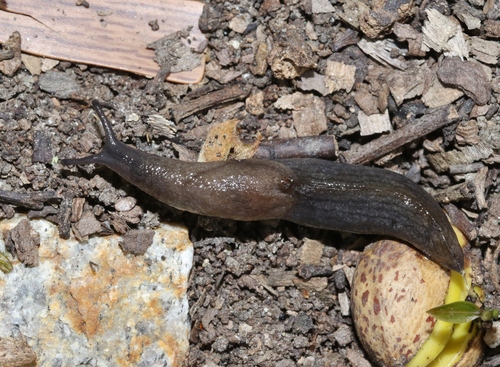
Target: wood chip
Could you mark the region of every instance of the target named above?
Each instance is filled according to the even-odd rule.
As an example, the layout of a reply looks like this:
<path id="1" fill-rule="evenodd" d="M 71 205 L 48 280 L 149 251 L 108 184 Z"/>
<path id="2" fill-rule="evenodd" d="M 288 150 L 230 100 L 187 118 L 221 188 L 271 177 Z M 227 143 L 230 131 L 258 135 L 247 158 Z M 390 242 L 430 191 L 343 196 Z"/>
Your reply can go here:
<path id="1" fill-rule="evenodd" d="M 331 60 L 327 60 L 325 72 L 325 77 L 324 82 L 330 94 L 341 90 L 345 90 L 346 92 L 350 92 L 354 86 L 355 78 L 356 67 L 354 65 L 350 65 L 343 63 Z"/>
<path id="2" fill-rule="evenodd" d="M 246 102 L 245 100 L 246 110 L 251 114 L 256 116 L 264 114 L 265 111 L 263 102 L 264 98 L 264 92 L 260 91 L 247 97 Z"/>
<path id="3" fill-rule="evenodd" d="M 4 34 L 4 38 L 3 51 L 7 52 L 11 57 L 3 58 L 3 61 L 0 61 L 0 72 L 8 76 L 13 76 L 16 72 L 22 65 L 21 52 L 22 43 L 21 40 L 21 35 L 18 31 L 14 31 L 11 35 Z M 0 32 L 5 31 L 5 26 L 0 27 Z M 0 16 L 2 12 L 0 8 Z M 1 41 L 1 35 L 0 37 L 0 43 Z"/>
<path id="4" fill-rule="evenodd" d="M 302 247 L 301 248 L 299 257 L 302 264 L 321 265 L 321 259 L 323 252 L 324 244 L 318 241 L 309 239 L 305 239 Z"/>
<path id="5" fill-rule="evenodd" d="M 360 29 L 360 23 L 359 21 L 361 16 L 366 13 L 369 12 L 370 8 L 365 2 L 356 0 L 345 0 L 342 7 L 344 11 L 340 13 L 339 16 L 342 20 L 356 29 Z"/>
<path id="6" fill-rule="evenodd" d="M 363 13 L 359 19 L 361 31 L 368 37 L 374 39 L 389 32 L 396 21 L 402 21 L 406 18 L 411 15 L 413 7 L 413 0 L 383 0 L 370 2 L 371 10 Z"/>
<path id="7" fill-rule="evenodd" d="M 291 95 L 287 95 L 280 98 L 275 102 L 275 107 L 279 109 L 291 109 L 293 110 L 292 114 L 294 122 L 294 126 L 298 137 L 313 136 L 319 135 L 327 130 L 327 119 L 325 113 L 325 105 L 322 99 L 311 94 L 304 94 L 297 92 Z"/>
<path id="8" fill-rule="evenodd" d="M 73 224 L 77 222 L 81 219 L 85 202 L 85 198 L 74 198 L 72 203 L 70 220 Z"/>
<path id="9" fill-rule="evenodd" d="M 42 63 L 42 59 L 39 57 L 23 53 L 21 56 L 21 59 L 24 65 L 31 75 L 40 75 L 42 71 L 41 69 Z"/>
<path id="10" fill-rule="evenodd" d="M 131 210 L 127 211 L 123 211 L 119 212 L 119 215 L 123 218 L 124 218 L 127 223 L 136 224 L 140 223 L 143 212 L 142 208 L 139 206 L 134 206 Z"/>
<path id="11" fill-rule="evenodd" d="M 177 131 L 177 128 L 174 123 L 163 116 L 156 114 L 148 115 L 147 122 L 152 128 L 154 133 L 161 136 L 165 136 L 169 138 L 174 138 Z"/>
<path id="12" fill-rule="evenodd" d="M 366 360 L 363 356 L 359 350 L 351 349 L 347 349 L 346 354 L 346 356 L 349 361 L 353 367 L 372 367 L 371 363 Z"/>
<path id="13" fill-rule="evenodd" d="M 75 235 L 80 241 L 85 240 L 89 236 L 93 234 L 97 233 L 101 230 L 101 226 L 100 222 L 96 219 L 94 215 L 91 211 L 88 210 L 83 213 L 81 218 L 78 222 L 73 225 L 73 231 Z"/>
<path id="14" fill-rule="evenodd" d="M 500 22 L 499 20 L 487 19 L 482 25 L 486 36 L 489 37 L 496 38 L 500 38 Z"/>
<path id="15" fill-rule="evenodd" d="M 369 86 L 364 83 L 358 86 L 356 91 L 354 95 L 354 99 L 359 107 L 363 111 L 365 115 L 370 115 L 380 113 L 379 106 L 379 100 L 376 94 L 372 93 Z"/>
<path id="16" fill-rule="evenodd" d="M 6 233 L 6 248 L 10 249 L 10 252 L 16 255 L 20 261 L 29 267 L 35 267 L 39 265 L 39 255 L 40 237 L 38 233 L 32 229 L 29 220 L 23 219 L 12 229 Z"/>
<path id="17" fill-rule="evenodd" d="M 349 296 L 344 292 L 338 294 L 338 300 L 340 305 L 341 315 L 344 316 L 349 316 L 350 314 L 350 303 Z"/>
<path id="18" fill-rule="evenodd" d="M 20 367 L 29 365 L 36 364 L 37 357 L 34 351 L 28 344 L 24 336 L 20 335 L 19 337 L 14 338 L 10 338 L 0 337 L 0 366 L 7 367 Z"/>
<path id="19" fill-rule="evenodd" d="M 229 28 L 236 32 L 241 34 L 244 33 L 250 23 L 252 19 L 251 15 L 248 13 L 243 13 L 241 14 L 236 16 L 232 18 L 229 22 Z"/>
<path id="20" fill-rule="evenodd" d="M 399 106 L 405 100 L 411 99 L 422 94 L 432 83 L 435 78 L 435 74 L 430 70 L 427 64 L 420 65 L 416 62 L 410 62 L 407 69 L 404 71 L 394 71 L 387 76 L 386 81 L 389 86 L 392 95 Z"/>
<path id="21" fill-rule="evenodd" d="M 477 206 L 479 210 L 487 208 L 487 205 L 485 197 L 486 184 L 485 182 L 487 177 L 488 171 L 488 167 L 483 167 L 478 170 L 474 177 L 473 182 L 475 190 L 475 197 Z"/>
<path id="22" fill-rule="evenodd" d="M 304 91 L 309 91 L 313 90 L 319 93 L 324 96 L 331 93 L 327 87 L 325 79 L 325 75 L 322 75 L 312 70 L 310 70 L 305 72 L 297 83 L 298 88 Z"/>
<path id="23" fill-rule="evenodd" d="M 498 42 L 485 40 L 478 37 L 471 37 L 469 40 L 471 51 L 475 58 L 477 60 L 483 63 L 494 65 L 497 64 L 500 53 L 500 45 Z"/>
<path id="24" fill-rule="evenodd" d="M 151 245 L 153 242 L 153 238 L 155 234 L 155 231 L 148 229 L 142 230 L 134 230 L 128 231 L 124 236 L 123 234 L 122 239 L 119 244 L 123 251 L 135 255 L 143 255 Z"/>
<path id="25" fill-rule="evenodd" d="M 293 282 L 296 287 L 300 289 L 305 289 L 312 292 L 320 292 L 324 290 L 328 285 L 328 279 L 325 277 L 315 277 L 308 280 L 304 280 L 297 278 L 294 279 Z"/>
<path id="26" fill-rule="evenodd" d="M 268 286 L 272 287 L 293 286 L 294 284 L 294 280 L 298 278 L 296 277 L 297 271 L 286 271 L 282 269 L 270 269 L 268 273 L 269 273 L 268 277 L 266 282 Z"/>
<path id="27" fill-rule="evenodd" d="M 450 104 L 459 98 L 463 96 L 464 93 L 460 90 L 458 88 L 446 87 L 440 82 L 438 78 L 434 78 L 434 79 L 430 87 L 424 92 L 422 97 L 422 101 L 427 107 L 432 108 L 436 108 L 446 106 Z"/>
<path id="28" fill-rule="evenodd" d="M 258 42 L 254 52 L 254 60 L 253 65 L 249 66 L 252 73 L 258 76 L 264 75 L 266 71 L 268 66 L 267 62 L 268 46 L 266 42 Z"/>
<path id="29" fill-rule="evenodd" d="M 489 79 L 483 68 L 479 63 L 471 61 L 463 61 L 458 57 L 445 57 L 442 61 L 438 69 L 437 74 L 441 82 L 450 85 L 460 88 L 465 94 L 473 99 L 478 105 L 483 105 L 489 102 L 491 95 L 491 87 Z"/>
<path id="30" fill-rule="evenodd" d="M 124 212 L 132 210 L 136 205 L 137 201 L 134 197 L 126 197 L 119 199 L 114 205 L 115 210 L 116 210 L 120 212 Z"/>
<path id="31" fill-rule="evenodd" d="M 423 35 L 408 24 L 396 23 L 393 28 L 393 33 L 397 36 L 399 40 L 404 40 L 408 42 L 408 56 L 414 56 L 423 57 L 428 49 L 427 47 L 423 46 Z"/>
<path id="32" fill-rule="evenodd" d="M 300 28 L 290 25 L 278 33 L 274 46 L 268 55 L 268 62 L 271 66 L 275 78 L 282 79 L 292 79 L 301 75 L 307 70 L 316 66 L 317 56 L 306 41 L 305 36 Z"/>
<path id="33" fill-rule="evenodd" d="M 469 200 L 474 199 L 474 188 L 472 184 L 468 181 L 455 185 L 453 185 L 441 190 L 436 190 L 433 194 L 434 199 L 440 203 L 447 204 L 455 202 L 459 202 L 465 200 Z"/>
<path id="34" fill-rule="evenodd" d="M 478 233 L 478 237 L 493 238 L 500 238 L 500 227 L 498 224 L 498 219 L 500 216 L 500 194 L 494 192 L 490 197 L 488 201 L 489 212 L 488 213 L 485 220 L 480 227 Z"/>
<path id="35" fill-rule="evenodd" d="M 390 120 L 388 110 L 381 114 L 373 114 L 368 116 L 364 112 L 360 110 L 358 114 L 358 119 L 360 127 L 360 136 L 366 136 L 391 131 L 392 129 L 391 121 Z"/>
<path id="36" fill-rule="evenodd" d="M 389 65 L 401 70 L 405 70 L 408 66 L 407 62 L 391 56 L 395 53 L 400 54 L 406 53 L 398 47 L 392 40 L 388 39 L 377 41 L 372 41 L 362 38 L 358 43 L 358 47 L 366 54 L 370 56 L 383 65 Z"/>
<path id="37" fill-rule="evenodd" d="M 448 151 L 429 155 L 428 158 L 429 162 L 438 173 L 448 171 L 450 165 L 465 165 L 485 159 L 491 156 L 494 152 L 491 146 L 490 146 L 484 142 L 480 142 L 479 144 L 472 146 L 467 146 L 457 150 Z"/>
<path id="38" fill-rule="evenodd" d="M 484 13 L 480 10 L 473 7 L 463 0 L 459 0 L 458 2 L 453 5 L 453 11 L 460 21 L 462 21 L 466 26 L 468 30 L 480 29 L 481 24 L 482 20 L 485 18 Z"/>
<path id="39" fill-rule="evenodd" d="M 452 17 L 448 17 L 443 15 L 433 8 L 429 9 L 426 9 L 428 20 L 424 22 L 423 33 L 423 43 L 425 46 L 438 52 L 442 52 L 447 56 L 457 56 L 463 59 L 468 57 L 469 51 L 460 25 L 457 20 Z"/>
<path id="40" fill-rule="evenodd" d="M 479 129 L 478 124 L 476 120 L 468 120 L 461 123 L 457 125 L 455 139 L 459 145 L 476 145 L 480 143 L 479 133 Z"/>

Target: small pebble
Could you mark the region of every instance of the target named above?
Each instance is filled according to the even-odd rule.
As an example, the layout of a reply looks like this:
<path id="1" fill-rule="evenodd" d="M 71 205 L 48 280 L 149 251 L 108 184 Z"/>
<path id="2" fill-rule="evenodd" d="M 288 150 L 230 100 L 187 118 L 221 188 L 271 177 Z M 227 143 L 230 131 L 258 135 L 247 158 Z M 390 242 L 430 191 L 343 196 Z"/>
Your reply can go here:
<path id="1" fill-rule="evenodd" d="M 136 198 L 130 197 L 125 197 L 120 199 L 116 202 L 114 206 L 116 211 L 122 212 L 127 211 L 129 211 L 134 208 L 137 202 Z"/>

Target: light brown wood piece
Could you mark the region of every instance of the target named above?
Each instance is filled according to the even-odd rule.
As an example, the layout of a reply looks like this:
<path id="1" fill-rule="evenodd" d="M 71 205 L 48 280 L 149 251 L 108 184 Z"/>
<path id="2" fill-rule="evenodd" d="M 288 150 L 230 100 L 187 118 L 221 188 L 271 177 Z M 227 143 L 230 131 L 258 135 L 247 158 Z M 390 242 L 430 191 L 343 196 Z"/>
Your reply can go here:
<path id="1" fill-rule="evenodd" d="M 0 10 L 0 43 L 4 43 L 15 30 L 20 31 L 22 38 L 22 50 L 28 53 L 66 61 L 96 65 L 130 72 L 151 77 L 155 76 L 160 68 L 154 60 L 154 50 L 146 49 L 146 45 L 166 35 L 192 26 L 190 47 L 196 47 L 206 39 L 198 28 L 198 21 L 204 5 L 200 2 L 176 0 L 144 0 L 137 2 L 128 0 L 92 1 L 89 8 L 75 5 L 75 0 L 25 0 L 21 1 L 9 1 L 5 7 Z M 204 64 L 193 70 L 169 75 L 168 81 L 183 83 L 196 83 L 203 78 Z M 157 20 L 160 26 L 159 31 L 153 31 L 147 22 Z"/>
<path id="2" fill-rule="evenodd" d="M 390 131 L 392 128 L 389 116 L 388 109 L 383 113 L 379 113 L 368 115 L 366 115 L 361 109 L 358 113 L 358 120 L 360 127 L 360 136 L 367 136 Z"/>
<path id="3" fill-rule="evenodd" d="M 444 52 L 445 56 L 458 56 L 463 59 L 468 57 L 468 48 L 460 25 L 458 21 L 452 17 L 445 16 L 435 9 L 426 9 L 426 13 L 428 20 L 424 22 L 423 33 L 423 45 L 438 52 Z"/>

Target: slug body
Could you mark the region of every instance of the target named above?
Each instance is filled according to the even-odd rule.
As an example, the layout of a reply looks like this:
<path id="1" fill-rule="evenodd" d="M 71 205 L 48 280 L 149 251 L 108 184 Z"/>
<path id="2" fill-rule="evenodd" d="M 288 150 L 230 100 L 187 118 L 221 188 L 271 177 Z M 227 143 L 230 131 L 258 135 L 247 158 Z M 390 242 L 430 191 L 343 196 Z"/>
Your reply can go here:
<path id="1" fill-rule="evenodd" d="M 345 164 L 318 159 L 251 160 L 199 163 L 182 161 L 165 158 L 143 152 L 126 145 L 117 139 L 98 102 L 94 100 L 92 104 L 102 122 L 106 135 L 104 149 L 98 154 L 78 159 L 62 159 L 62 165 L 83 165 L 95 163 L 105 165 L 131 183 L 157 199 L 176 208 L 198 214 L 245 221 L 269 219 L 282 219 L 303 225 L 319 228 L 357 233 L 387 235 L 410 243 L 432 260 L 444 267 L 458 271 L 463 269 L 463 253 L 447 217 L 434 199 L 418 185 L 403 176 L 383 169 Z"/>

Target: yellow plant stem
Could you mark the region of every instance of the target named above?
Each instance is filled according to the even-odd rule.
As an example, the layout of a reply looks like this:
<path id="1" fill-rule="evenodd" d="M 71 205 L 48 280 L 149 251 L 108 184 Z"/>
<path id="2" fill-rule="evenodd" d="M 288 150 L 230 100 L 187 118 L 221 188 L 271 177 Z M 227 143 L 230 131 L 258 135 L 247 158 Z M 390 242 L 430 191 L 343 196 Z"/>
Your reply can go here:
<path id="1" fill-rule="evenodd" d="M 431 333 L 417 353 L 408 363 L 405 367 L 452 367 L 461 359 L 470 339 L 474 336 L 477 328 L 473 327 L 471 332 L 470 323 L 459 324 L 455 325 L 451 323 L 437 320 Z M 463 275 L 454 271 L 450 272 L 450 281 L 448 291 L 445 299 L 444 304 L 465 300 L 471 286 L 472 270 L 470 266 L 470 262 L 466 260 L 466 264 Z M 454 227 L 455 232 L 461 246 L 465 247 L 467 241 L 465 237 L 459 230 Z"/>
<path id="2" fill-rule="evenodd" d="M 462 358 L 470 341 L 477 333 L 477 325 L 472 322 L 465 322 L 467 323 L 456 324 L 452 335 L 442 352 L 438 355 L 436 359 L 429 364 L 428 367 L 451 367 L 456 365 Z"/>

